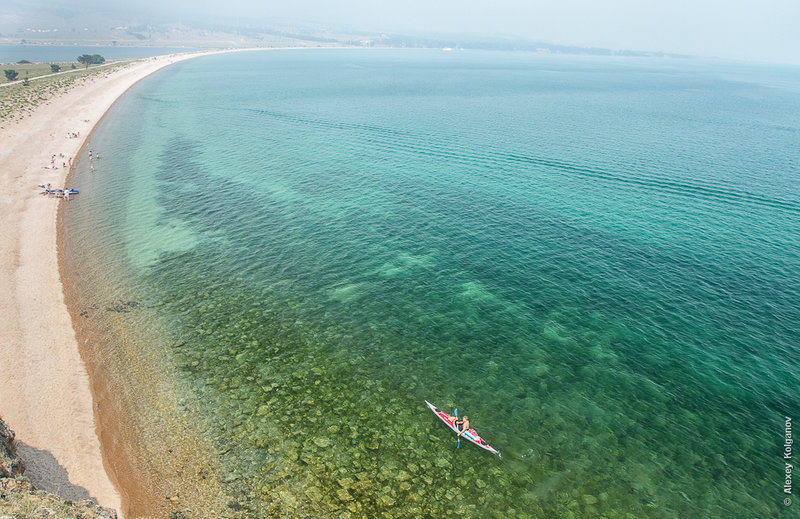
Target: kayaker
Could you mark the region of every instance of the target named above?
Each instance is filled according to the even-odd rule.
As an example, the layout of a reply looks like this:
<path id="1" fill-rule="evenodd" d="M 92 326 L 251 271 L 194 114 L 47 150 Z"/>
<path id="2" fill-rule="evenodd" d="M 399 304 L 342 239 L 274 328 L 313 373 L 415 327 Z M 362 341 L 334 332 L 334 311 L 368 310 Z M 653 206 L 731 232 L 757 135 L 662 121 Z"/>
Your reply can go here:
<path id="1" fill-rule="evenodd" d="M 455 423 L 456 427 L 458 427 L 460 431 L 457 436 L 458 437 L 459 437 L 465 432 L 469 429 L 469 421 L 468 416 L 465 415 L 462 420 L 457 420 L 453 423 Z"/>

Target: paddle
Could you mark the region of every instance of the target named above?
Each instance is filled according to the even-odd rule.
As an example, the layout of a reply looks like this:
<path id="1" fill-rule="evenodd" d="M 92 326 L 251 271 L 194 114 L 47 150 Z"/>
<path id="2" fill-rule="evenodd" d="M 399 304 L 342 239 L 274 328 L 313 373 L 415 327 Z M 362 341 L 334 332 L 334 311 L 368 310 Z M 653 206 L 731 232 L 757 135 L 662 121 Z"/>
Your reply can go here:
<path id="1" fill-rule="evenodd" d="M 458 436 L 457 439 L 457 448 L 460 449 L 460 436 Z M 456 418 L 456 419 L 458 418 L 457 413 L 457 407 L 454 411 L 454 415 Z M 457 430 L 457 427 L 456 428 Z"/>

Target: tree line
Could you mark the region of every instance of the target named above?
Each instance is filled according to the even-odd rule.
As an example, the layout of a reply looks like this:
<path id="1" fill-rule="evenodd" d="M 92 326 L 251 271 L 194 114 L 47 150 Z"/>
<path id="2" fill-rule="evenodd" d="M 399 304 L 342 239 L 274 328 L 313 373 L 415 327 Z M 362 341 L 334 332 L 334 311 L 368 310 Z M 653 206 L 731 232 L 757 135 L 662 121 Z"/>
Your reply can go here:
<path id="1" fill-rule="evenodd" d="M 88 70 L 89 65 L 100 64 L 104 63 L 106 61 L 104 57 L 98 54 L 83 54 L 77 58 L 77 62 L 83 64 Z M 19 72 L 13 69 L 4 69 L 4 74 L 8 82 L 15 81 L 19 76 Z M 51 72 L 54 73 L 61 71 L 61 66 L 57 64 L 50 64 Z M 26 64 L 31 63 L 26 60 L 23 60 L 17 63 Z M 75 69 L 76 67 L 73 63 L 71 68 Z"/>

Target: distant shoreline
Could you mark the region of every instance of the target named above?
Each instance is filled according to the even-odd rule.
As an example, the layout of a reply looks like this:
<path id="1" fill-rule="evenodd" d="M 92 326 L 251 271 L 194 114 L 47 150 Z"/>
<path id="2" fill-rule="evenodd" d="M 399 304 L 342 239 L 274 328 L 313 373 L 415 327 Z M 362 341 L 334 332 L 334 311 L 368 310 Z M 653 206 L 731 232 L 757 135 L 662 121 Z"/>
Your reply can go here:
<path id="1" fill-rule="evenodd" d="M 164 49 L 173 52 L 216 50 L 234 50 L 247 49 L 272 50 L 292 48 L 318 49 L 324 48 L 377 49 L 463 50 L 537 53 L 542 54 L 608 57 L 629 57 L 636 58 L 741 61 L 734 59 L 653 50 L 649 51 L 580 46 L 522 39 L 494 37 L 475 37 L 469 38 L 449 36 L 365 35 L 352 35 L 350 39 L 326 40 L 307 36 L 286 34 L 278 36 L 273 40 L 263 40 L 235 41 L 231 39 L 185 40 L 178 41 L 162 40 L 147 44 L 132 40 L 112 45 L 112 40 L 97 42 L 46 40 L 27 40 L 20 44 L 20 39 L 0 38 L 0 48 L 16 46 L 24 48 L 41 49 L 79 48 L 94 49 L 104 49 L 111 54 L 111 59 L 125 59 L 145 57 L 141 56 L 114 56 L 115 50 L 152 49 Z M 4 60 L 0 51 L 0 62 Z"/>

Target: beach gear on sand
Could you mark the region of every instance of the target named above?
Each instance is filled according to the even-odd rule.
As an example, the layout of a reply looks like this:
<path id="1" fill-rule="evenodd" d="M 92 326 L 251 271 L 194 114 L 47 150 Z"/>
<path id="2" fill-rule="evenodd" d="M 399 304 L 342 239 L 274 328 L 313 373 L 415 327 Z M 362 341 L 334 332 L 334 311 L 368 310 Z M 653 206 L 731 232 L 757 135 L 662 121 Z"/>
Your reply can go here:
<path id="1" fill-rule="evenodd" d="M 52 188 L 48 190 L 46 186 L 47 185 L 37 185 L 37 187 L 44 189 L 46 193 L 53 194 L 58 193 L 62 193 L 65 191 L 64 190 Z M 69 194 L 78 194 L 79 190 L 71 188 L 67 190 Z"/>

